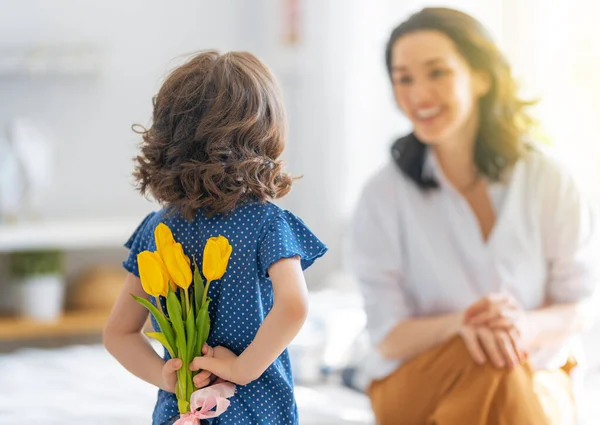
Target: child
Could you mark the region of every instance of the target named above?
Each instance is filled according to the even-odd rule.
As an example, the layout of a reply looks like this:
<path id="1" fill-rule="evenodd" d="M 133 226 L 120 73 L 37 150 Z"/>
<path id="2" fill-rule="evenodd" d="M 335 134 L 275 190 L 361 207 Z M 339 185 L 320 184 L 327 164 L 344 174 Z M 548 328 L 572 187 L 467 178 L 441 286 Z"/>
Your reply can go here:
<path id="1" fill-rule="evenodd" d="M 222 54 L 206 50 L 170 73 L 155 99 L 152 127 L 142 132 L 141 154 L 137 158 L 135 176 L 141 194 L 151 194 L 164 208 L 147 216 L 125 245 L 131 250 L 124 266 L 129 272 L 104 331 L 104 343 L 108 351 L 131 373 L 159 388 L 153 419 L 153 425 L 173 423 L 179 416 L 174 392 L 177 370 L 181 367 L 204 371 L 195 376 L 195 385 L 199 388 L 212 383 L 212 374 L 238 385 L 228 410 L 207 424 L 298 424 L 298 418 L 287 346 L 299 331 L 307 316 L 307 291 L 302 271 L 328 250 L 297 217 L 269 202 L 288 194 L 293 179 L 284 172 L 278 159 L 285 146 L 285 115 L 279 86 L 267 67 L 251 54 L 240 52 Z M 155 251 L 154 230 L 159 223 L 166 223 L 188 257 L 201 260 L 203 247 L 210 237 L 224 235 L 234 247 L 225 276 L 209 288 L 211 329 L 204 357 L 198 357 L 189 365 L 182 365 L 181 359 L 170 359 L 167 350 L 161 360 L 141 331 L 147 318 L 147 310 L 133 300 L 130 294 L 148 298 L 141 285 L 136 256 L 143 250 Z"/>

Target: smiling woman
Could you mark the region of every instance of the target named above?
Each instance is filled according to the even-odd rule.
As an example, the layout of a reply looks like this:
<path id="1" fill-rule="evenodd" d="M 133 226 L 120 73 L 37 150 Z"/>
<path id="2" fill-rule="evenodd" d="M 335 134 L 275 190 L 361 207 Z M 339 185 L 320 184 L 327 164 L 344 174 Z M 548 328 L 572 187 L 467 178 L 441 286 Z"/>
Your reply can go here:
<path id="1" fill-rule="evenodd" d="M 533 103 L 518 99 L 516 85 L 509 65 L 484 28 L 468 15 L 450 9 L 429 9 L 400 25 L 392 33 L 386 49 L 386 63 L 392 83 L 397 104 L 413 125 L 414 134 L 421 144 L 435 145 L 438 150 L 444 150 L 449 154 L 458 150 L 464 152 L 474 151 L 474 167 L 470 173 L 478 172 L 497 181 L 503 170 L 513 165 L 523 153 L 523 139 L 529 131 L 532 121 L 524 109 Z M 422 146 L 413 141 L 409 143 L 403 156 L 408 158 L 417 153 L 422 163 L 424 158 Z M 410 176 L 419 183 L 421 177 L 416 173 Z"/>
<path id="2" fill-rule="evenodd" d="M 591 304 L 599 277 L 597 216 L 567 171 L 531 142 L 531 120 L 526 112 L 527 102 L 519 99 L 509 65 L 486 31 L 476 20 L 460 11 L 430 7 L 415 14 L 392 31 L 386 50 L 386 61 L 396 103 L 412 125 L 414 131 L 394 142 L 391 162 L 368 182 L 356 211 L 353 228 L 352 263 L 364 294 L 368 328 L 376 354 L 368 366 L 371 379 L 369 393 L 376 418 L 381 425 L 427 423 L 441 425 L 573 424 L 575 419 L 570 369 L 574 366 L 572 341 L 591 324 Z"/>

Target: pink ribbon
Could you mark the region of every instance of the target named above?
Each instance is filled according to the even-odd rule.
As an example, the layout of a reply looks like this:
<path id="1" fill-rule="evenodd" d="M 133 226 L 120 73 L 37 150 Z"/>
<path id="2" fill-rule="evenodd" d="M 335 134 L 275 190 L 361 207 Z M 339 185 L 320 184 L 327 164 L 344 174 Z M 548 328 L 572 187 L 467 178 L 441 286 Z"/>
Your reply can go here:
<path id="1" fill-rule="evenodd" d="M 201 419 L 207 419 L 217 417 L 226 411 L 230 404 L 229 398 L 235 394 L 235 385 L 228 382 L 222 382 L 196 391 L 191 395 L 190 404 L 191 412 L 183 414 L 180 417 L 173 425 L 199 425 Z"/>

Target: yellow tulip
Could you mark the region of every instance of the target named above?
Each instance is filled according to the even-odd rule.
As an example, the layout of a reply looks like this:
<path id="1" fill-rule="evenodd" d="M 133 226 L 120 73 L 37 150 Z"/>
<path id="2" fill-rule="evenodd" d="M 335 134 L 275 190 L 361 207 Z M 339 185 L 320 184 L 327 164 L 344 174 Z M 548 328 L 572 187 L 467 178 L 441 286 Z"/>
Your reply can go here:
<path id="1" fill-rule="evenodd" d="M 202 265 L 202 270 L 207 281 L 219 280 L 225 273 L 232 250 L 232 248 L 225 236 L 211 237 L 207 242 L 204 249 Z"/>
<path id="2" fill-rule="evenodd" d="M 165 265 L 158 252 L 142 251 L 137 256 L 138 268 L 143 289 L 147 293 L 152 296 L 157 297 L 162 295 L 166 297 L 168 292 L 168 287 L 169 275 Z"/>
<path id="3" fill-rule="evenodd" d="M 171 282 L 184 289 L 188 288 L 192 281 L 192 274 L 189 257 L 185 255 L 181 244 L 175 242 L 171 231 L 167 225 L 160 223 L 155 230 L 155 238 L 157 249 L 165 264 L 171 280 Z M 172 285 L 173 291 L 176 288 Z"/>
<path id="4" fill-rule="evenodd" d="M 169 273 L 171 281 L 181 288 L 186 289 L 189 287 L 192 281 L 192 272 L 190 266 L 189 258 L 184 254 L 183 249 L 180 243 L 176 243 L 169 246 L 164 246 L 161 251 L 159 251 Z"/>
<path id="5" fill-rule="evenodd" d="M 162 256 L 162 250 L 164 247 L 168 247 L 176 243 L 174 239 L 173 235 L 170 229 L 167 225 L 163 223 L 159 223 L 154 232 L 155 237 L 156 247 L 158 251 Z"/>

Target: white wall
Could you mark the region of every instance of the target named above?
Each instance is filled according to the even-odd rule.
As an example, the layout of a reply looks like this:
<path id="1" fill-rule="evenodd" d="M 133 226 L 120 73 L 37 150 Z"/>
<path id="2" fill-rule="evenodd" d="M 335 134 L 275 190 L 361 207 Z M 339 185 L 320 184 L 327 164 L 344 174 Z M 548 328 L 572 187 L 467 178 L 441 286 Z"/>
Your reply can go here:
<path id="1" fill-rule="evenodd" d="M 60 77 L 0 77 L 0 131 L 11 118 L 22 116 L 31 118 L 55 142 L 56 174 L 55 184 L 46 196 L 43 216 L 49 218 L 68 218 L 142 215 L 152 207 L 132 191 L 130 175 L 139 137 L 129 129 L 133 123 L 148 124 L 151 110 L 151 98 L 158 88 L 161 77 L 175 64 L 173 57 L 204 48 L 214 47 L 229 49 L 235 46 L 235 2 L 186 0 L 166 1 L 154 0 L 116 1 L 36 0 L 0 0 L 0 48 L 85 45 L 96 46 L 103 55 L 99 76 L 74 78 Z"/>
<path id="2" fill-rule="evenodd" d="M 66 218 L 124 216 L 141 216 L 154 207 L 133 192 L 130 175 L 139 137 L 129 130 L 132 123 L 148 124 L 151 110 L 151 98 L 159 86 L 161 77 L 176 64 L 174 57 L 203 48 L 244 49 L 254 52 L 270 65 L 281 82 L 288 107 L 290 127 L 289 143 L 284 156 L 292 173 L 304 176 L 281 204 L 298 214 L 331 248 L 329 254 L 310 271 L 309 278 L 319 286 L 342 263 L 343 235 L 356 198 L 367 177 L 388 158 L 389 146 L 393 138 L 408 131 L 408 125 L 394 105 L 384 66 L 384 47 L 391 28 L 428 2 L 387 0 L 301 0 L 300 40 L 297 46 L 282 44 L 283 0 L 174 1 L 148 0 L 115 1 L 37 0 L 0 0 L 0 47 L 78 44 L 97 46 L 103 54 L 102 71 L 97 77 L 65 78 L 0 78 L 0 127 L 13 117 L 23 115 L 31 118 L 55 141 L 57 164 L 56 184 L 46 195 L 44 214 L 47 218 Z M 473 13 L 497 30 L 501 27 L 500 0 L 488 0 L 482 5 L 476 0 L 455 0 L 449 4 Z"/>
<path id="3" fill-rule="evenodd" d="M 199 1 L 195 0 L 107 2 L 63 0 L 48 2 L 42 0 L 0 1 L 0 49 L 17 47 L 90 45 L 99 49 L 103 57 L 100 75 L 91 77 L 36 77 L 0 78 L 0 130 L 12 117 L 25 116 L 32 119 L 55 143 L 56 172 L 55 184 L 43 201 L 43 218 L 139 217 L 155 207 L 136 194 L 131 185 L 132 157 L 136 154 L 139 137 L 129 129 L 133 123 L 148 124 L 151 111 L 151 98 L 158 88 L 162 76 L 178 62 L 173 57 L 204 48 L 217 48 L 223 50 L 250 50 L 266 61 L 280 79 L 289 110 L 290 138 L 285 156 L 291 173 L 304 176 L 281 204 L 297 213 L 331 248 L 330 254 L 310 271 L 313 281 L 322 281 L 339 262 L 337 212 L 341 191 L 339 187 L 341 161 L 334 157 L 341 145 L 342 111 L 340 69 L 333 66 L 337 53 L 330 53 L 334 40 L 343 36 L 343 30 L 332 31 L 332 25 L 349 25 L 336 10 L 343 2 L 306 1 L 302 9 L 302 39 L 297 47 L 289 48 L 281 42 L 283 14 L 282 2 L 274 0 Z"/>

